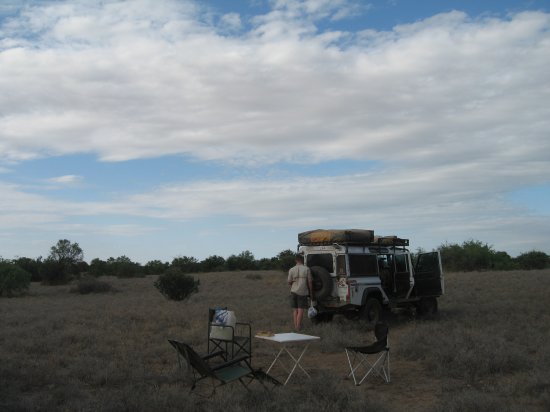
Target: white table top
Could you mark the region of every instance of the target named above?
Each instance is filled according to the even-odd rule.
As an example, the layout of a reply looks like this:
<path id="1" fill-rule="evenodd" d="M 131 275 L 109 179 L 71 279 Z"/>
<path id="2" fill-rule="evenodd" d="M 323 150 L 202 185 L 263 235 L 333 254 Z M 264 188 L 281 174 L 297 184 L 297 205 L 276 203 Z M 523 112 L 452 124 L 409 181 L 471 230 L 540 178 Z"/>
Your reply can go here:
<path id="1" fill-rule="evenodd" d="M 256 335 L 255 338 L 263 339 L 279 343 L 285 343 L 298 342 L 318 340 L 321 338 L 317 336 L 295 333 L 278 333 L 273 336 L 260 336 Z"/>

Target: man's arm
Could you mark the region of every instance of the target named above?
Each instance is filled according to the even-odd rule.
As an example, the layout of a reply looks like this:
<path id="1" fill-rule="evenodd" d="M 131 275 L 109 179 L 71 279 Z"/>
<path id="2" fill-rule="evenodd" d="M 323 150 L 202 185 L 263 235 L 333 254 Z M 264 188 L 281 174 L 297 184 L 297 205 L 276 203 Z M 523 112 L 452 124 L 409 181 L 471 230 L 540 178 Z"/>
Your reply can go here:
<path id="1" fill-rule="evenodd" d="M 311 300 L 314 300 L 314 292 L 312 280 L 312 275 L 310 270 L 308 267 L 307 278 L 308 286 Z"/>
<path id="2" fill-rule="evenodd" d="M 293 269 L 289 270 L 287 280 L 288 285 L 291 286 L 293 282 L 292 274 L 292 270 Z"/>

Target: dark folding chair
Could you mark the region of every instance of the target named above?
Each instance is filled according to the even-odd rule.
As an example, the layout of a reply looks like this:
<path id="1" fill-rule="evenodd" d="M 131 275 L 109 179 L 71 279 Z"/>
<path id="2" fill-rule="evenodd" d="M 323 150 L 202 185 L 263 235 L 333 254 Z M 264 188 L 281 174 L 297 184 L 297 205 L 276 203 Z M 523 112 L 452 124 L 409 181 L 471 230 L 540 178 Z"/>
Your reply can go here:
<path id="1" fill-rule="evenodd" d="M 388 336 L 388 326 L 384 323 L 379 322 L 375 326 L 375 334 L 377 341 L 371 345 L 358 347 L 346 347 L 345 350 L 350 368 L 350 372 L 348 376 L 352 375 L 355 385 L 360 385 L 370 375 L 375 373 L 379 375 L 386 383 L 390 383 L 390 364 Z M 362 378 L 357 377 L 359 368 L 366 363 L 366 366 L 360 370 L 366 371 Z M 370 360 L 374 357 L 374 361 Z"/>
<path id="2" fill-rule="evenodd" d="M 207 349 L 208 353 L 213 353 L 220 350 L 224 352 L 223 358 L 226 360 L 246 355 L 250 358 L 252 357 L 252 340 L 251 327 L 250 323 L 237 322 L 235 326 L 221 325 L 214 322 L 215 309 L 210 308 L 208 318 L 208 345 Z M 217 337 L 211 332 L 215 329 L 224 331 L 228 333 L 221 333 L 222 337 Z"/>
<path id="3" fill-rule="evenodd" d="M 194 390 L 199 382 L 205 379 L 210 378 L 212 385 L 212 391 L 209 396 L 214 394 L 217 387 L 236 381 L 239 381 L 247 390 L 249 384 L 256 379 L 265 387 L 264 381 L 269 381 L 273 383 L 278 382 L 273 378 L 261 371 L 257 371 L 253 370 L 246 355 L 213 366 L 209 365 L 208 361 L 222 355 L 223 351 L 209 354 L 205 356 L 201 356 L 194 351 L 190 346 L 185 343 L 173 340 L 168 340 L 171 345 L 176 349 L 178 356 L 178 363 L 181 369 L 183 359 L 186 363 L 188 370 L 192 371 L 192 385 L 190 391 Z"/>

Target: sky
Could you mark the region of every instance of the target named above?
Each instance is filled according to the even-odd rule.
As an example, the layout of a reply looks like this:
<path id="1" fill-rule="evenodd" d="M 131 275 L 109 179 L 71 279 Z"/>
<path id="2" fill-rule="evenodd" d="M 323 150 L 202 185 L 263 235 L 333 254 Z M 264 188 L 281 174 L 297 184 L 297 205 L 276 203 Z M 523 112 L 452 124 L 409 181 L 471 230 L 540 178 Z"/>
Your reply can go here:
<path id="1" fill-rule="evenodd" d="M 80 244 L 87 260 L 125 255 L 142 264 L 154 259 L 168 261 L 178 256 L 228 256 L 248 249 L 258 258 L 275 256 L 282 250 L 296 248 L 298 232 L 319 228 L 359 228 L 410 239 L 412 251 L 475 239 L 514 256 L 531 250 L 550 251 L 550 0 L 457 1 L 356 0 L 80 1 L 0 1 L 0 256 L 5 258 L 46 256 L 59 238 Z"/>

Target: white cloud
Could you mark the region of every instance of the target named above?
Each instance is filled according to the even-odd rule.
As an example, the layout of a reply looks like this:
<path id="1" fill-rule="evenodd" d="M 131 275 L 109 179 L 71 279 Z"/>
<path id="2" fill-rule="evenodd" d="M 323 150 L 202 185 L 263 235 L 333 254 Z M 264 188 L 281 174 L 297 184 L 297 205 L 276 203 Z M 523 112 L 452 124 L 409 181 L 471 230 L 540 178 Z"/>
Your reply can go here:
<path id="1" fill-rule="evenodd" d="M 74 185 L 79 183 L 83 181 L 83 177 L 78 175 L 74 175 L 70 174 L 72 175 L 66 175 L 54 177 L 47 179 L 48 182 L 53 183 L 65 185 Z"/>
<path id="2" fill-rule="evenodd" d="M 335 9 L 326 1 L 301 3 L 294 17 L 279 10 L 295 10 L 297 2 L 278 2 L 276 10 L 259 21 L 249 34 L 232 37 L 216 35 L 216 28 L 201 22 L 200 8 L 180 2 L 164 2 L 162 7 L 151 7 L 147 0 L 131 3 L 108 2 L 103 5 L 61 4 L 30 8 L 21 17 L 3 25 L 2 39 L 22 47 L 3 47 L 0 54 L 0 100 L 1 120 L 0 152 L 4 158 L 23 159 L 52 154 L 96 153 L 105 160 L 115 161 L 182 153 L 200 158 L 233 161 L 275 162 L 282 159 L 313 161 L 349 158 L 367 158 L 399 163 L 460 162 L 473 156 L 489 156 L 504 167 L 510 160 L 522 162 L 541 157 L 550 151 L 546 132 L 549 120 L 547 68 L 550 62 L 549 15 L 537 12 L 518 14 L 507 20 L 472 20 L 458 11 L 396 28 L 392 33 L 370 32 L 368 40 L 337 32 L 317 33 L 314 25 L 305 16 Z M 31 28 L 38 37 L 30 47 L 23 33 Z M 344 35 L 347 47 L 335 46 Z"/>
<path id="3" fill-rule="evenodd" d="M 371 29 L 354 33 L 317 30 L 318 19 L 339 19 L 357 12 L 355 1 L 275 1 L 271 13 L 251 19 L 252 29 L 243 33 L 239 14 L 224 15 L 219 24 L 239 29 L 233 36 L 213 24 L 199 3 L 135 1 L 48 3 L 43 7 L 29 7 L 0 26 L 0 160 L 17 161 L 53 155 L 92 153 L 109 162 L 178 154 L 233 163 L 320 162 L 337 159 L 376 160 L 381 169 L 370 174 L 275 181 L 246 180 L 205 182 L 165 187 L 152 192 L 110 202 L 63 203 L 23 192 L 18 186 L 2 185 L 0 227 L 28 227 L 62 221 L 68 216 L 129 215 L 177 220 L 222 214 L 239 217 L 239 223 L 299 227 L 353 225 L 398 232 L 425 233 L 425 239 L 470 236 L 489 241 L 485 233 L 510 246 L 517 241 L 518 228 L 531 231 L 537 242 L 548 227 L 548 217 L 533 216 L 506 203 L 504 194 L 522 186 L 549 182 L 550 79 L 550 14 L 530 11 L 505 18 L 472 19 L 460 11 L 442 14 L 383 33 Z M 61 176 L 61 183 L 74 183 L 78 177 Z"/>
<path id="4" fill-rule="evenodd" d="M 220 20 L 221 20 L 221 25 L 226 28 L 230 30 L 239 30 L 242 26 L 242 24 L 240 16 L 238 13 L 227 13 L 222 16 Z"/>
<path id="5" fill-rule="evenodd" d="M 232 224 L 274 228 L 291 228 L 297 231 L 318 227 L 358 227 L 371 228 L 382 234 L 396 234 L 412 238 L 415 246 L 434 247 L 445 241 L 458 242 L 468 238 L 481 239 L 495 245 L 498 250 L 506 250 L 514 254 L 530 249 L 546 250 L 543 242 L 549 227 L 549 216 L 533 216 L 529 211 L 509 204 L 506 195 L 510 181 L 528 179 L 539 174 L 546 165 L 534 164 L 529 168 L 507 168 L 491 174 L 492 163 L 471 163 L 458 167 L 451 165 L 435 166 L 429 170 L 406 168 L 383 172 L 372 172 L 344 176 L 299 178 L 280 180 L 263 180 L 245 179 L 226 181 L 205 181 L 165 186 L 152 191 L 102 202 L 77 202 L 55 201 L 42 197 L 23 193 L 20 188 L 4 186 L 4 191 L 12 201 L 0 205 L 6 219 L 0 226 L 7 225 L 11 228 L 32 226 L 44 230 L 61 230 L 79 234 L 105 234 L 118 236 L 149 233 L 159 226 L 153 222 L 187 222 L 202 218 L 227 218 Z M 87 224 L 71 225 L 66 221 L 86 217 L 118 217 L 125 219 L 149 219 L 149 224 Z"/>

